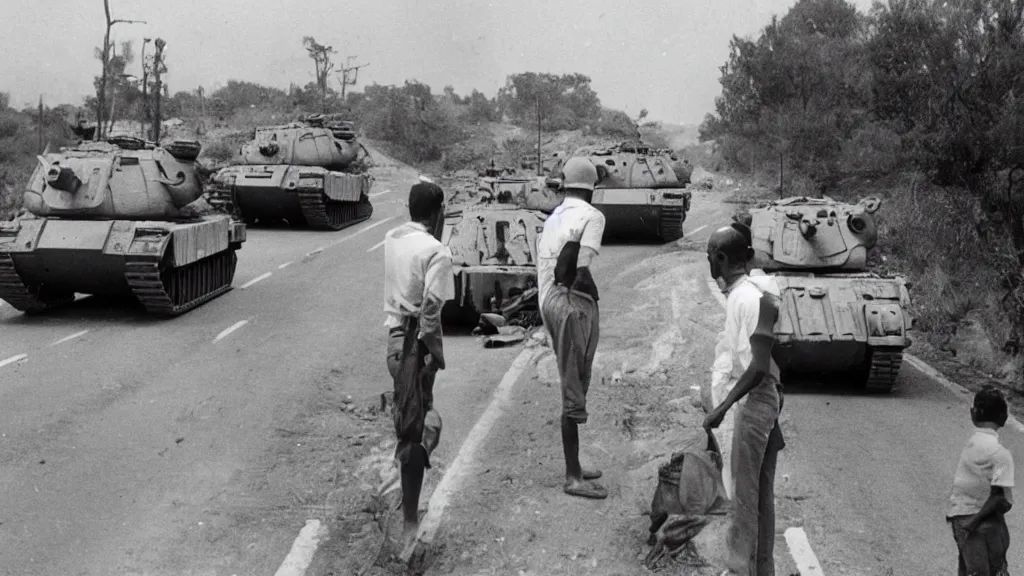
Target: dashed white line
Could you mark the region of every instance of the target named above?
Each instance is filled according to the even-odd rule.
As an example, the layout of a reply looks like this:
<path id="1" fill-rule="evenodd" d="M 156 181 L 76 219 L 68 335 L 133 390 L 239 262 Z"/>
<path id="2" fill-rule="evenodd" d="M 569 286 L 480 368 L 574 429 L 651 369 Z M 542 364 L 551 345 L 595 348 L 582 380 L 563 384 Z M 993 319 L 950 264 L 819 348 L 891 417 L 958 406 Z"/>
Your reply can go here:
<path id="1" fill-rule="evenodd" d="M 283 269 L 287 267 L 293 263 L 294 262 L 290 261 L 277 266 L 279 270 Z"/>
<path id="2" fill-rule="evenodd" d="M 1 361 L 0 362 L 0 368 L 4 367 L 8 365 L 16 363 L 21 361 L 27 359 L 28 355 L 26 354 L 21 354 L 14 356 Z"/>
<path id="3" fill-rule="evenodd" d="M 792 557 L 797 566 L 798 572 L 801 576 L 824 576 L 824 573 L 816 556 L 811 548 L 805 532 L 801 527 L 791 527 L 785 530 L 785 538 Z"/>
<path id="4" fill-rule="evenodd" d="M 318 254 L 324 251 L 326 247 L 320 247 L 310 252 L 305 255 L 307 257 L 312 256 L 316 254 Z"/>
<path id="5" fill-rule="evenodd" d="M 273 273 L 267 272 L 255 278 L 244 284 L 239 288 L 245 289 L 251 286 L 256 283 L 261 281 L 271 276 Z"/>
<path id="6" fill-rule="evenodd" d="M 703 225 L 685 234 L 685 236 L 689 236 L 698 232 L 706 228 L 707 226 L 708 225 Z"/>
<path id="7" fill-rule="evenodd" d="M 328 247 L 333 247 L 351 239 L 360 234 L 364 233 L 385 223 L 394 219 L 395 219 L 395 216 L 391 216 L 378 221 L 371 225 L 361 229 L 328 245 Z"/>
<path id="8" fill-rule="evenodd" d="M 383 240 L 367 250 L 367 252 L 371 252 L 381 247 L 385 244 L 385 240 Z"/>
<path id="9" fill-rule="evenodd" d="M 287 556 L 275 573 L 275 576 L 302 576 L 305 572 L 312 560 L 320 541 L 328 535 L 328 529 L 318 519 L 309 519 L 301 530 Z"/>
<path id="10" fill-rule="evenodd" d="M 374 193 L 369 195 L 370 199 L 384 194 L 390 193 L 392 191 L 390 189 L 386 189 L 386 190 Z"/>
<path id="11" fill-rule="evenodd" d="M 87 329 L 75 333 L 61 339 L 52 343 L 51 346 L 58 345 L 83 336 L 90 331 Z"/>
<path id="12" fill-rule="evenodd" d="M 516 358 L 500 382 L 488 407 L 471 430 L 462 444 L 455 459 L 445 472 L 430 498 L 426 513 L 421 522 L 416 541 L 427 543 L 431 543 L 440 524 L 442 516 L 449 501 L 464 480 L 472 474 L 472 465 L 478 450 L 503 411 L 504 406 L 508 403 L 510 394 L 520 375 L 531 362 L 537 353 L 534 349 L 525 349 Z M 402 551 L 402 561 L 407 561 L 414 548 L 410 548 Z"/>
<path id="13" fill-rule="evenodd" d="M 227 328 L 218 334 L 213 341 L 213 343 L 216 343 L 229 335 L 240 328 L 248 324 L 249 320 L 243 320 L 238 322 Z"/>

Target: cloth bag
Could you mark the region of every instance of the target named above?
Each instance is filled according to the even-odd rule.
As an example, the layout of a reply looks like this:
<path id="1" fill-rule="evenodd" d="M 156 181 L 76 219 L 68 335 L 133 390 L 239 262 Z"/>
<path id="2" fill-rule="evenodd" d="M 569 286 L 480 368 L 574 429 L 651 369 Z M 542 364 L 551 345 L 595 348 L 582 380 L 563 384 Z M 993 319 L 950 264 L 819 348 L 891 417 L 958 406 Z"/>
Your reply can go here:
<path id="1" fill-rule="evenodd" d="M 722 478 L 722 456 L 715 435 L 709 430 L 702 430 L 701 434 L 706 436 L 706 444 L 696 439 L 682 450 L 673 454 L 669 462 L 658 468 L 658 483 L 651 504 L 651 520 L 649 544 L 656 545 L 647 560 L 664 554 L 666 548 L 676 550 L 698 533 L 710 521 L 706 516 L 726 514 L 729 504 Z"/>

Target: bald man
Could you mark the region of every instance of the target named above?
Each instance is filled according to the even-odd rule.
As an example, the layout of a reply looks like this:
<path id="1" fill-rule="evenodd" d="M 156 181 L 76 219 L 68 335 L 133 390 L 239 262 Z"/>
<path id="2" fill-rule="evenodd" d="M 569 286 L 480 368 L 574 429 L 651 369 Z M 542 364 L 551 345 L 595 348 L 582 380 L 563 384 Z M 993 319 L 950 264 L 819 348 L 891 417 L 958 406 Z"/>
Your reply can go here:
<path id="1" fill-rule="evenodd" d="M 708 242 L 707 253 L 711 274 L 727 296 L 725 328 L 717 347 L 711 394 L 713 405 L 703 425 L 709 430 L 718 428 L 729 413 L 735 421 L 729 457 L 730 485 L 734 508 L 727 536 L 726 574 L 746 576 L 774 576 L 774 482 L 777 454 L 785 445 L 777 422 L 782 403 L 782 394 L 778 367 L 771 354 L 775 340 L 773 328 L 779 313 L 780 293 L 774 279 L 763 274 L 752 276 L 746 272 L 754 254 L 749 228 L 739 222 L 714 231 Z"/>

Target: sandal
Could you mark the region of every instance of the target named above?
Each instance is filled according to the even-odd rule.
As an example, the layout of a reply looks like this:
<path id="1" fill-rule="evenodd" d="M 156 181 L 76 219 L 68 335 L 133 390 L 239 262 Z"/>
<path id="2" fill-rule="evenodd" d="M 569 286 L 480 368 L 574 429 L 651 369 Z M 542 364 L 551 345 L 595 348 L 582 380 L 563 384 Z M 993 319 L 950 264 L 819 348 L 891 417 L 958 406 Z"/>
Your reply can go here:
<path id="1" fill-rule="evenodd" d="M 585 481 L 577 483 L 567 484 L 564 487 L 564 492 L 570 495 L 594 499 L 606 499 L 608 494 L 606 489 L 597 483 L 589 481 Z"/>
<path id="2" fill-rule="evenodd" d="M 602 472 L 599 470 L 588 470 L 584 469 L 582 472 L 582 478 L 586 480 L 593 480 L 598 479 L 602 477 Z"/>

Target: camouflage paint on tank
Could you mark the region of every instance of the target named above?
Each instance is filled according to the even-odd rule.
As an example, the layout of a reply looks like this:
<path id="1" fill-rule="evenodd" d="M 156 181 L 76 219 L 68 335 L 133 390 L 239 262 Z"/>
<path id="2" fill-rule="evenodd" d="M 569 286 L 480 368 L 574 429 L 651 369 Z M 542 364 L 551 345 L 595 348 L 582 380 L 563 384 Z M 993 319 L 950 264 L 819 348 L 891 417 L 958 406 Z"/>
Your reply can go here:
<path id="1" fill-rule="evenodd" d="M 373 181 L 369 174 L 353 169 L 361 147 L 351 122 L 340 119 L 335 115 L 314 115 L 299 122 L 255 128 L 251 142 L 241 145 L 239 164 L 221 169 L 214 177 L 215 183 L 230 191 L 232 200 L 242 218 L 249 222 L 283 219 L 294 225 L 302 225 L 321 230 L 340 230 L 369 219 L 374 211 L 368 195 Z"/>
<path id="2" fill-rule="evenodd" d="M 751 210 L 742 220 L 750 226 L 755 254 L 753 266 L 774 274 L 782 294 L 780 317 L 775 329 L 778 340 L 775 354 L 783 370 L 790 373 L 854 374 L 871 390 L 892 391 L 902 360 L 902 351 L 911 344 L 908 334 L 913 322 L 909 312 L 910 300 L 907 284 L 901 276 L 886 277 L 870 272 L 867 265 L 868 251 L 877 244 L 877 228 L 874 217 L 881 204 L 878 198 L 865 198 L 855 205 L 827 199 L 794 197 L 781 200 Z"/>
<path id="3" fill-rule="evenodd" d="M 198 142 L 176 141 L 161 147 L 135 138 L 121 137 L 98 143 L 88 143 L 42 155 L 25 192 L 25 207 L 29 214 L 13 221 L 0 224 L 0 297 L 22 312 L 38 312 L 73 301 L 75 293 L 135 296 L 150 313 L 168 316 L 180 315 L 230 290 L 237 260 L 236 253 L 246 238 L 245 224 L 210 208 L 201 198 L 203 191 L 196 174 L 195 159 L 200 149 Z"/>

